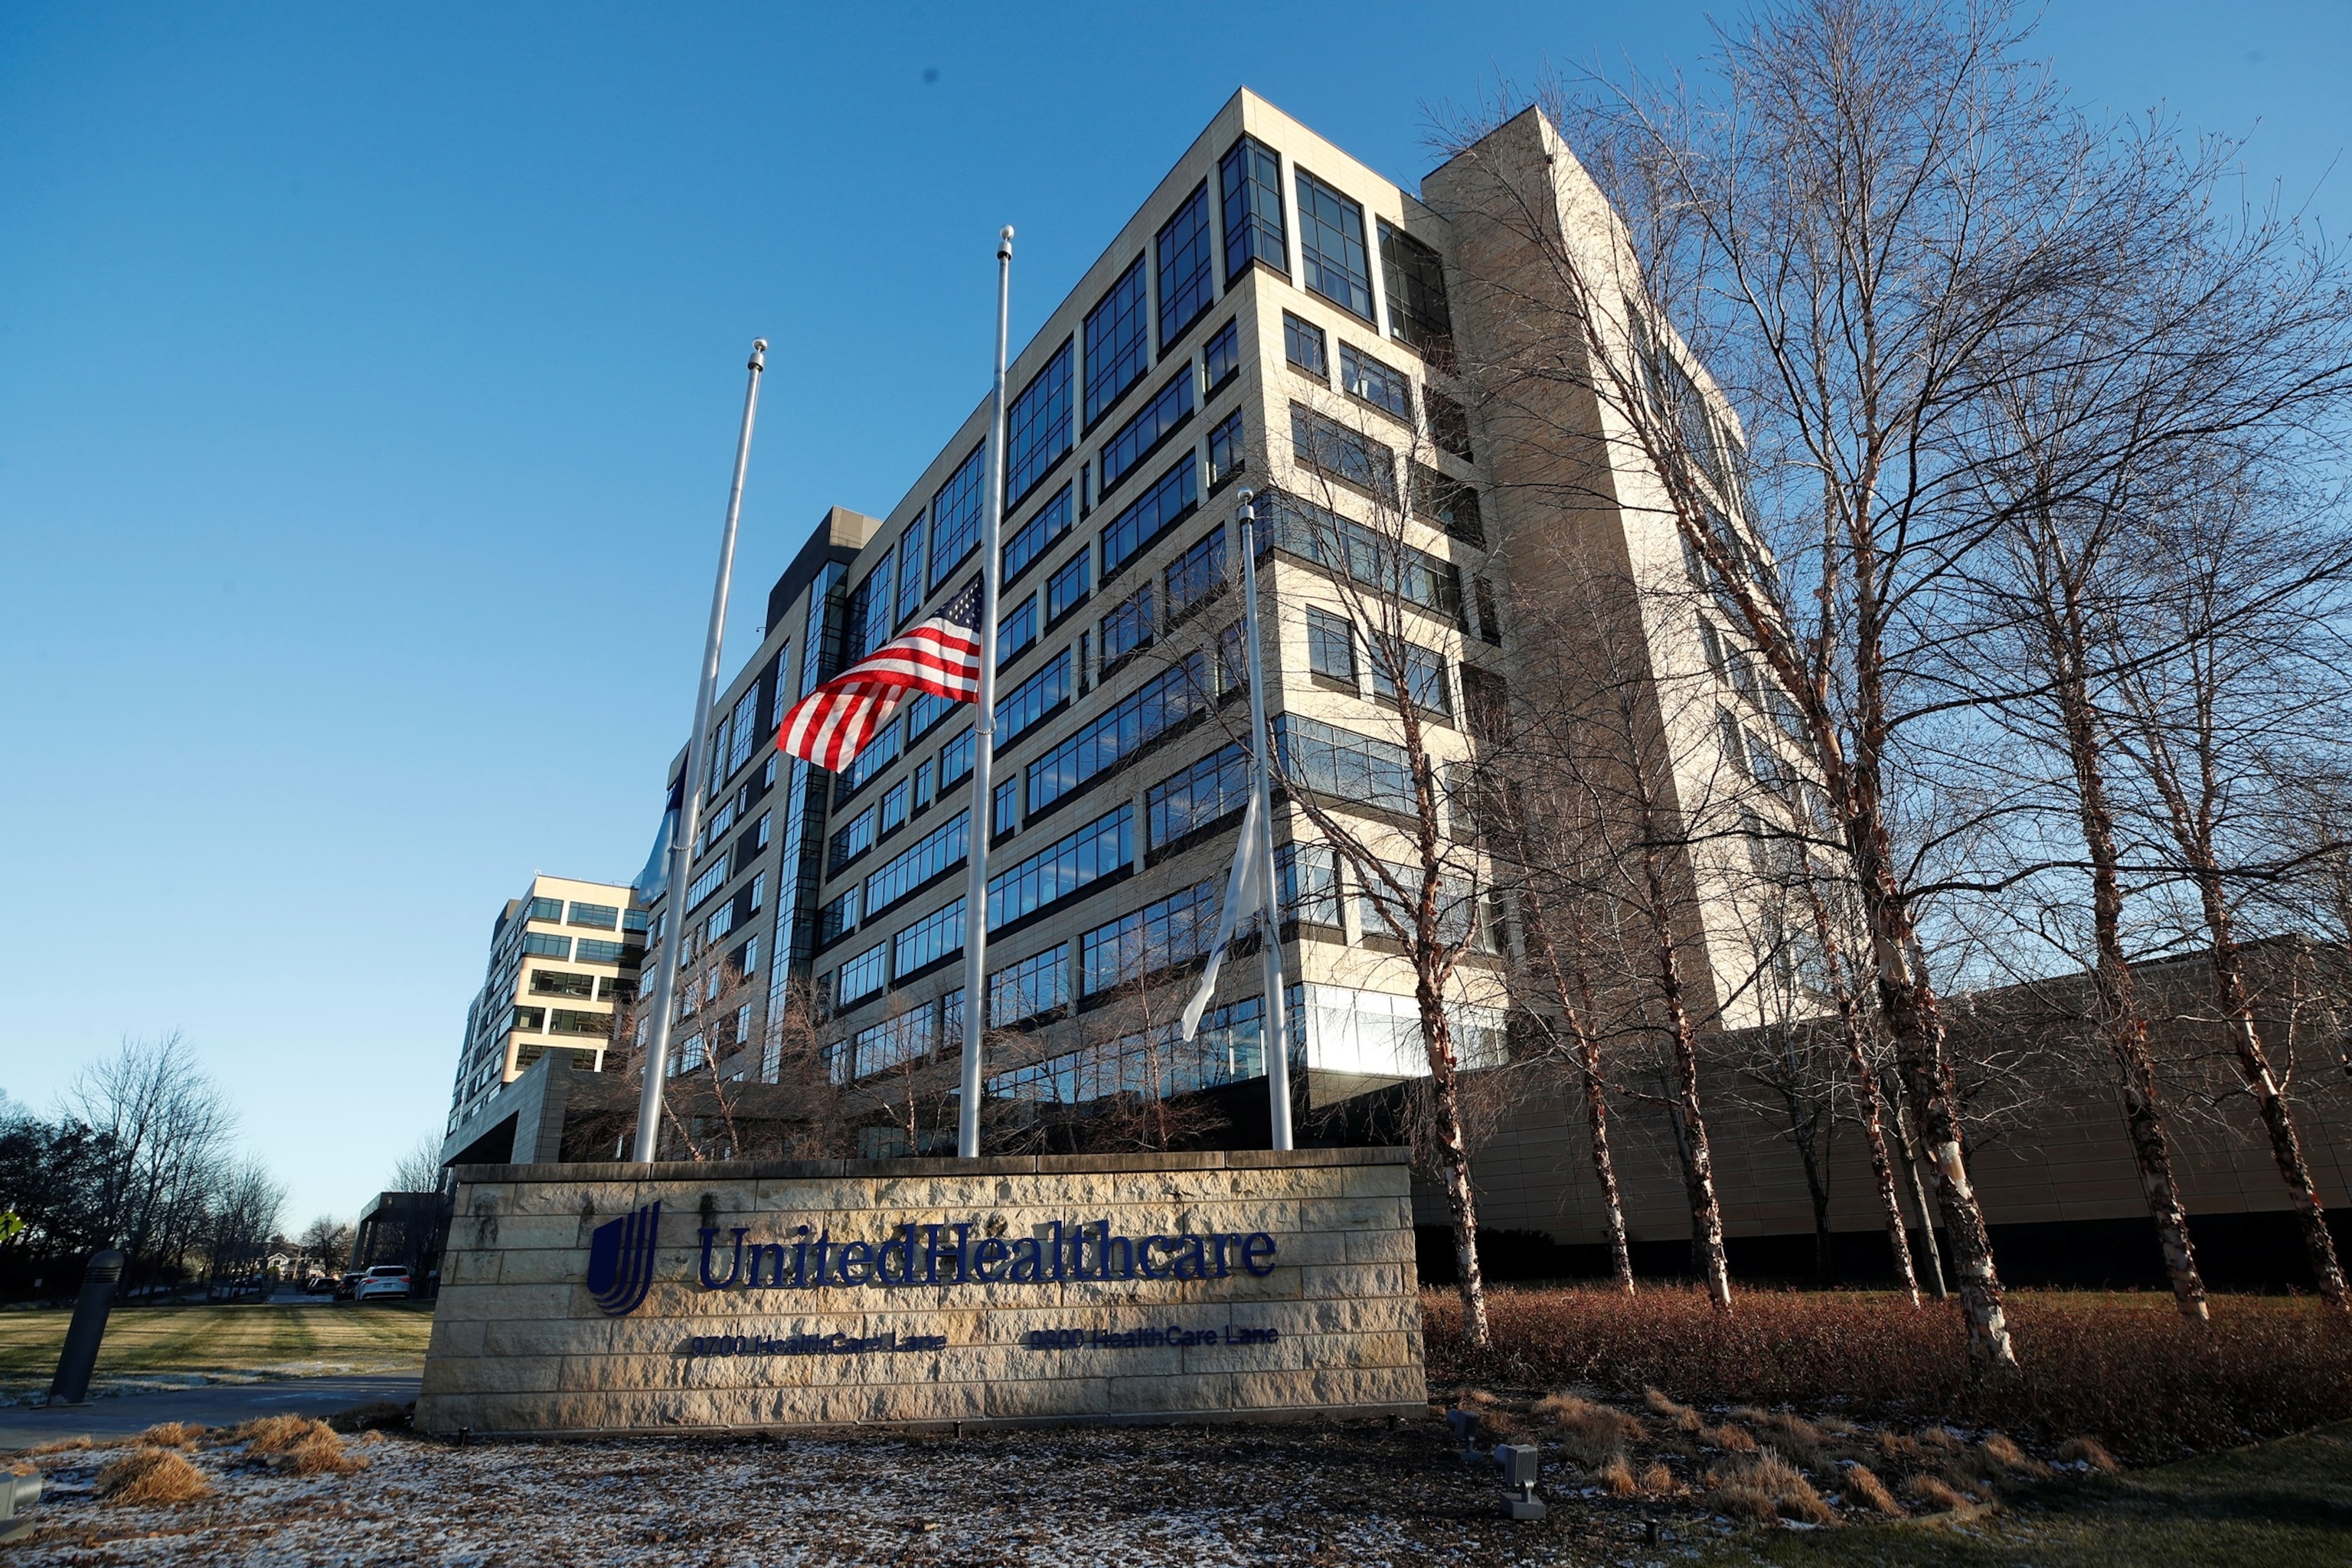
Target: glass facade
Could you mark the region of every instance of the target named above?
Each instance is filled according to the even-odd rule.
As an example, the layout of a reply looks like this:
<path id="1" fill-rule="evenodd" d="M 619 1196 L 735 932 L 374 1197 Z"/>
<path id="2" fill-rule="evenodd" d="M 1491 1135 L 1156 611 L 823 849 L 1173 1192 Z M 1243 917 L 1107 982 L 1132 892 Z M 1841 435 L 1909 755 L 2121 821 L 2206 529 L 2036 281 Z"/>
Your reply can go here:
<path id="1" fill-rule="evenodd" d="M 1072 525 L 1071 488 L 1066 484 L 1018 528 L 1004 546 L 1001 583 L 1006 586 L 1014 582 Z"/>
<path id="2" fill-rule="evenodd" d="M 1146 794 L 1148 845 L 1157 850 L 1193 831 L 1241 812 L 1246 805 L 1249 784 L 1249 755 L 1244 746 L 1235 742 L 1153 785 Z"/>
<path id="3" fill-rule="evenodd" d="M 985 444 L 975 448 L 933 497 L 929 512 L 932 524 L 929 586 L 934 590 L 978 545 L 982 521 L 982 493 Z"/>
<path id="4" fill-rule="evenodd" d="M 1286 278 L 1289 277 L 1278 154 L 1245 135 L 1221 160 L 1220 177 L 1227 284 L 1236 281 L 1254 260 L 1264 263 Z"/>
<path id="5" fill-rule="evenodd" d="M 1347 393 L 1410 425 L 1412 417 L 1409 379 L 1403 372 L 1343 342 L 1340 352 L 1341 386 Z"/>
<path id="6" fill-rule="evenodd" d="M 1202 655 L 1194 653 L 1179 665 L 1159 674 L 1074 735 L 1030 764 L 1027 773 L 1028 810 L 1033 816 L 1127 761 L 1151 742 L 1207 709 L 1210 700 Z"/>
<path id="7" fill-rule="evenodd" d="M 1098 456 L 1099 487 L 1097 499 L 1108 496 L 1145 458 L 1152 453 L 1189 419 L 1194 410 L 1193 377 L 1188 368 L 1175 377 L 1136 415 L 1106 441 Z"/>
<path id="8" fill-rule="evenodd" d="M 1203 351 L 1203 368 L 1208 394 L 1213 395 L 1238 374 L 1241 361 L 1237 322 L 1229 321 L 1210 339 Z"/>
<path id="9" fill-rule="evenodd" d="M 1218 898 L 1215 881 L 1202 880 L 1084 933 L 1079 942 L 1080 994 L 1091 995 L 1121 984 L 1137 983 L 1204 952 L 1213 940 L 1217 921 Z"/>
<path id="10" fill-rule="evenodd" d="M 1157 234 L 1155 244 L 1158 269 L 1160 353 L 1164 353 L 1214 304 L 1213 246 L 1206 182 L 1198 187 Z"/>
<path id="11" fill-rule="evenodd" d="M 1166 572 L 1166 617 L 1171 626 L 1201 603 L 1219 592 L 1224 585 L 1225 554 L 1225 530 L 1221 523 L 1171 563 Z"/>
<path id="12" fill-rule="evenodd" d="M 1245 426 L 1242 411 L 1237 409 L 1212 430 L 1208 442 L 1209 482 L 1213 490 L 1222 486 L 1246 469 L 1245 445 Z"/>
<path id="13" fill-rule="evenodd" d="M 992 931 L 1125 868 L 1132 859 L 1132 808 L 1123 805 L 989 879 L 987 897 L 988 927 Z"/>
<path id="14" fill-rule="evenodd" d="M 1286 359 L 1291 366 L 1328 384 L 1329 376 L 1325 332 L 1320 328 L 1286 310 L 1283 317 Z"/>
<path id="15" fill-rule="evenodd" d="M 1085 318 L 1086 377 L 1085 422 L 1090 428 L 1149 369 L 1149 329 L 1146 306 L 1147 287 L 1143 258 L 1139 257 Z"/>
<path id="16" fill-rule="evenodd" d="M 1072 343 L 1066 339 L 1046 365 L 1012 402 L 1007 414 L 1005 482 L 1007 509 L 1018 505 L 1072 448 L 1075 434 L 1072 426 Z"/>
<path id="17" fill-rule="evenodd" d="M 1103 672 L 1106 677 L 1125 659 L 1149 644 L 1153 635 L 1153 588 L 1148 582 L 1102 617 L 1100 630 Z"/>
<path id="18" fill-rule="evenodd" d="M 1379 222 L 1378 232 L 1391 336 L 1429 355 L 1443 354 L 1450 349 L 1452 326 L 1439 254 L 1383 219 Z"/>
<path id="19" fill-rule="evenodd" d="M 1188 450 L 1171 468 L 1102 530 L 1100 537 L 1105 582 L 1130 560 L 1191 515 L 1198 501 L 1197 463 L 1192 453 Z"/>
<path id="20" fill-rule="evenodd" d="M 1296 171 L 1304 287 L 1370 322 L 1374 316 L 1362 206 L 1304 169 Z"/>

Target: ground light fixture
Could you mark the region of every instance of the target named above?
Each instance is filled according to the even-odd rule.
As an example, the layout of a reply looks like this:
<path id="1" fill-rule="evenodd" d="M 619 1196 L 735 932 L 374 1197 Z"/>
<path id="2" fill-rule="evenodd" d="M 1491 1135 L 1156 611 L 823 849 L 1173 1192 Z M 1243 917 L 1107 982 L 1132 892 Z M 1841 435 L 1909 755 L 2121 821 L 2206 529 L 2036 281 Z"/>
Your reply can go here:
<path id="1" fill-rule="evenodd" d="M 1535 1496 L 1539 1471 L 1539 1447 L 1529 1445 L 1497 1445 L 1493 1453 L 1507 1489 L 1504 1502 L 1504 1511 L 1508 1518 L 1518 1521 L 1538 1521 L 1547 1517 L 1547 1506 Z"/>
<path id="2" fill-rule="evenodd" d="M 14 1542 L 30 1533 L 36 1527 L 37 1521 L 26 1516 L 41 1496 L 44 1479 L 37 1473 L 26 1474 L 0 1474 L 0 1543 Z"/>

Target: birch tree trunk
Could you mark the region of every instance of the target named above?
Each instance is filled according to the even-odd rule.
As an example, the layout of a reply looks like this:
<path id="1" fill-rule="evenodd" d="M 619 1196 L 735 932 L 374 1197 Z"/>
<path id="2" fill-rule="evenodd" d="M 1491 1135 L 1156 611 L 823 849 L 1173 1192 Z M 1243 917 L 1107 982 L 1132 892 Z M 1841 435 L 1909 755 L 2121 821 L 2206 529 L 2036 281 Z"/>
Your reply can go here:
<path id="1" fill-rule="evenodd" d="M 1541 893 L 1531 885 L 1521 892 L 1528 938 L 1549 973 L 1556 1004 L 1573 1040 L 1596 1187 L 1601 1195 L 1614 1279 L 1626 1296 L 1637 1293 L 1620 1191 L 1609 1142 L 1607 1101 L 1599 1044 L 1590 1021 L 1595 1016 L 1588 975 L 1580 956 L 1573 990 L 1550 935 L 1548 908 Z M 1571 918 L 1571 938 L 1581 951 L 1583 937 L 1581 918 Z"/>

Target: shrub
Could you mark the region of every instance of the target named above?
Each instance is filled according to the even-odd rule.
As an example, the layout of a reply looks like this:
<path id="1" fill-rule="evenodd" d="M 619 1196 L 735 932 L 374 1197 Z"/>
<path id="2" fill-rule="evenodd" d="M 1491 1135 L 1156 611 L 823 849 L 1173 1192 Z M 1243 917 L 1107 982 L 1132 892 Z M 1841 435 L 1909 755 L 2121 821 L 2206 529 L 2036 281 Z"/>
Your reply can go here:
<path id="1" fill-rule="evenodd" d="M 1654 1460 L 1640 1475 L 1639 1483 L 1642 1490 L 1652 1493 L 1661 1493 L 1674 1490 L 1675 1483 L 1672 1472 L 1663 1462 Z"/>
<path id="2" fill-rule="evenodd" d="M 1945 1481 L 1932 1475 L 1922 1473 L 1912 1478 L 1907 1488 L 1916 1498 L 1946 1510 L 1958 1510 L 1969 1506 L 1968 1500 Z"/>
<path id="3" fill-rule="evenodd" d="M 1895 1498 L 1877 1475 L 1866 1466 L 1856 1461 L 1846 1468 L 1846 1484 L 1853 1492 L 1878 1512 L 1892 1517 L 1903 1517 L 1908 1512 Z"/>
<path id="4" fill-rule="evenodd" d="M 206 1429 L 200 1425 L 193 1426 L 178 1422 L 168 1422 L 152 1426 L 138 1436 L 137 1441 L 142 1445 L 176 1448 L 192 1447 Z"/>
<path id="5" fill-rule="evenodd" d="M 1622 1456 L 1625 1445 L 1644 1440 L 1649 1435 L 1640 1419 L 1570 1394 L 1557 1393 L 1537 1403 L 1533 1410 L 1538 1416 L 1550 1419 L 1559 1428 L 1559 1444 L 1575 1460 L 1588 1467 L 1603 1467 L 1613 1454 Z"/>
<path id="6" fill-rule="evenodd" d="M 1764 1449 L 1737 1463 L 1723 1478 L 1715 1493 L 1727 1513 L 1764 1521 L 1783 1516 L 1816 1524 L 1833 1524 L 1837 1518 L 1808 1479 L 1771 1449 Z"/>
<path id="7" fill-rule="evenodd" d="M 300 1476 L 351 1473 L 364 1467 L 366 1460 L 346 1454 L 341 1439 L 325 1422 L 300 1416 L 282 1415 L 257 1419 L 236 1428 L 231 1436 L 246 1442 L 247 1457 Z"/>
<path id="8" fill-rule="evenodd" d="M 210 1496 L 211 1489 L 200 1471 L 178 1452 L 166 1447 L 142 1447 L 110 1462 L 99 1474 L 97 1488 L 100 1497 L 121 1505 L 174 1504 Z"/>
<path id="9" fill-rule="evenodd" d="M 1597 1478 L 1602 1486 L 1612 1495 L 1622 1497 L 1633 1495 L 1641 1489 L 1622 1451 L 1613 1455 L 1598 1471 Z"/>
<path id="10" fill-rule="evenodd" d="M 1490 1292 L 1491 1345 L 1480 1352 L 1462 1339 L 1458 1300 L 1433 1291 L 1423 1295 L 1425 1341 L 1433 1380 L 1536 1387 L 1589 1384 L 1605 1396 L 1633 1398 L 1648 1388 L 1675 1390 L 1649 1406 L 1685 1431 L 1680 1400 L 1759 1405 L 1846 1403 L 1851 1413 L 1996 1428 L 2042 1442 L 2081 1433 L 2129 1458 L 2171 1458 L 2183 1447 L 2217 1449 L 2352 1415 L 2352 1342 L 2322 1302 L 2307 1298 L 2214 1297 L 2210 1325 L 2185 1325 L 2166 1294 L 2016 1291 L 2008 1300 L 2021 1368 L 2015 1375 L 1973 1376 L 1957 1301 L 1916 1308 L 1892 1293 L 1745 1290 L 1729 1313 L 1717 1313 L 1698 1289 L 1651 1286 L 1631 1299 L 1609 1288 L 1554 1287 Z"/>
<path id="11" fill-rule="evenodd" d="M 2107 1450 L 2095 1439 L 2085 1436 L 2075 1436 L 2061 1446 L 2056 1454 L 2062 1461 L 2087 1464 L 2092 1469 L 2106 1473 L 2116 1473 L 2123 1468 Z"/>

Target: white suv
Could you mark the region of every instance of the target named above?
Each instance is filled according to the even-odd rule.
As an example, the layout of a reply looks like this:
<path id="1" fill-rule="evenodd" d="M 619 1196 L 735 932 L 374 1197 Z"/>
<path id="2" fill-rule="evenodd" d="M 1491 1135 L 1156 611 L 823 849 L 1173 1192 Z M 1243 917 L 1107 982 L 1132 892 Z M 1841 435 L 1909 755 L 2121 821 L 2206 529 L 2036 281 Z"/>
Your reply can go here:
<path id="1" fill-rule="evenodd" d="M 408 1299 L 412 1293 L 411 1272 L 404 1265 L 373 1266 L 355 1284 L 354 1300 L 362 1301 L 373 1299 Z"/>

